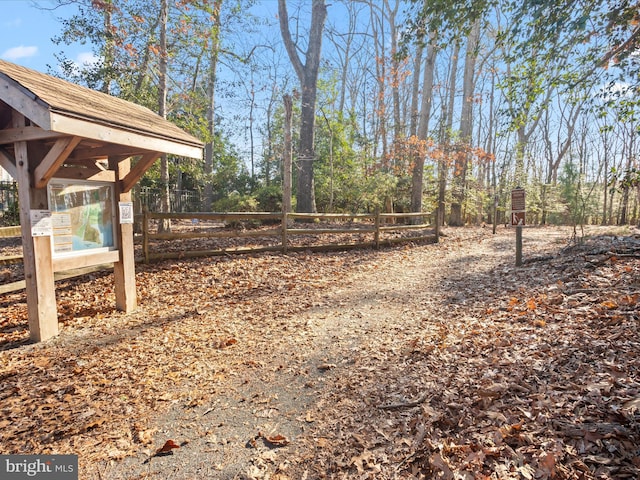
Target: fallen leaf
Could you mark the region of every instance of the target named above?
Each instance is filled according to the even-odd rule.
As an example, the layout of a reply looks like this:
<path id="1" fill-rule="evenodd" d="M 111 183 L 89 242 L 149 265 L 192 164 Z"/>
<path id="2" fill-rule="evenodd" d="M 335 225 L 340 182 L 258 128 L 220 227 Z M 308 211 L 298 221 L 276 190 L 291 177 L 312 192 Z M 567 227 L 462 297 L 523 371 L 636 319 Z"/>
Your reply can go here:
<path id="1" fill-rule="evenodd" d="M 453 480 L 454 476 L 451 469 L 439 453 L 435 453 L 430 457 L 429 461 L 432 468 L 438 473 L 442 473 L 443 474 L 439 477 L 445 480 Z"/>
<path id="2" fill-rule="evenodd" d="M 538 327 L 545 327 L 546 325 L 546 321 L 543 319 L 538 318 L 533 321 L 533 326 Z"/>
<path id="3" fill-rule="evenodd" d="M 263 436 L 264 441 L 269 445 L 267 446 L 278 447 L 283 447 L 289 444 L 291 442 L 287 438 L 281 435 L 275 435 L 273 436 Z"/>
<path id="4" fill-rule="evenodd" d="M 334 364 L 329 363 L 325 363 L 317 366 L 318 370 L 325 371 L 335 368 L 337 366 Z"/>
<path id="5" fill-rule="evenodd" d="M 237 340 L 234 338 L 224 338 L 217 340 L 215 347 L 221 349 L 226 348 L 233 345 L 237 343 Z"/>
<path id="6" fill-rule="evenodd" d="M 177 449 L 181 447 L 172 440 L 167 440 L 163 446 L 156 451 L 156 455 L 164 453 L 167 453 L 172 451 L 172 449 Z"/>

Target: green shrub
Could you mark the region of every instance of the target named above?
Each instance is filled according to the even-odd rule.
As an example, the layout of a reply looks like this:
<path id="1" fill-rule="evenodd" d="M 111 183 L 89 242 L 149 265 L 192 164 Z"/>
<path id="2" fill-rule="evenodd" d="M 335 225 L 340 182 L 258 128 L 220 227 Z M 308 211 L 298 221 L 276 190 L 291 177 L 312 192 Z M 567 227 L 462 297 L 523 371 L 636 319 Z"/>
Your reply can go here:
<path id="1" fill-rule="evenodd" d="M 15 226 L 20 225 L 19 210 L 19 206 L 17 201 L 15 201 L 10 203 L 8 209 L 4 211 L 2 215 L 1 224 L 5 226 Z"/>
<path id="2" fill-rule="evenodd" d="M 212 205 L 212 210 L 218 212 L 256 212 L 258 207 L 258 202 L 252 195 L 242 195 L 237 192 L 232 192 L 228 197 L 215 201 Z"/>
<path id="3" fill-rule="evenodd" d="M 258 203 L 254 197 L 249 195 L 242 195 L 237 192 L 232 192 L 228 197 L 217 201 L 212 204 L 212 211 L 217 212 L 253 212 L 257 211 Z M 228 223 L 229 226 L 234 227 L 238 227 L 242 226 L 247 227 L 256 227 L 260 225 L 261 221 L 253 220 L 255 221 L 245 222 L 233 221 Z"/>
<path id="4" fill-rule="evenodd" d="M 258 205 L 260 211 L 271 212 L 280 212 L 282 209 L 282 191 L 279 185 L 262 186 L 255 191 L 254 195 L 257 201 Z"/>

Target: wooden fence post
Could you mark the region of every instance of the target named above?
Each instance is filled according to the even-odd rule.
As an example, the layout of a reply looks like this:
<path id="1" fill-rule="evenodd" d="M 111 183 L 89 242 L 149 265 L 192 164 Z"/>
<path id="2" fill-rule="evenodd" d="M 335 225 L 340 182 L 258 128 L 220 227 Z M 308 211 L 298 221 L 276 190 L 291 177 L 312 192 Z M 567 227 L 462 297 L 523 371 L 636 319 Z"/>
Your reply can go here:
<path id="1" fill-rule="evenodd" d="M 435 222 L 435 227 L 434 231 L 435 235 L 435 243 L 439 243 L 441 232 L 441 227 L 440 218 L 444 218 L 444 213 L 441 208 L 441 204 L 439 203 L 436 209 Z"/>
<path id="2" fill-rule="evenodd" d="M 514 228 L 516 228 L 516 261 L 515 263 L 517 267 L 522 266 L 522 228 L 524 228 L 520 225 L 518 225 Z"/>
<path id="3" fill-rule="evenodd" d="M 143 208 L 143 226 L 142 230 L 143 238 L 143 248 L 144 260 L 147 265 L 149 262 L 149 247 L 148 243 L 149 225 L 148 211 L 148 207 L 145 205 Z"/>
<path id="4" fill-rule="evenodd" d="M 282 214 L 282 247 L 283 253 L 287 253 L 288 235 L 287 228 L 288 230 L 288 214 L 285 210 Z"/>
<path id="5" fill-rule="evenodd" d="M 375 231 L 374 238 L 376 249 L 380 249 L 380 217 L 380 209 L 376 207 L 375 214 Z"/>

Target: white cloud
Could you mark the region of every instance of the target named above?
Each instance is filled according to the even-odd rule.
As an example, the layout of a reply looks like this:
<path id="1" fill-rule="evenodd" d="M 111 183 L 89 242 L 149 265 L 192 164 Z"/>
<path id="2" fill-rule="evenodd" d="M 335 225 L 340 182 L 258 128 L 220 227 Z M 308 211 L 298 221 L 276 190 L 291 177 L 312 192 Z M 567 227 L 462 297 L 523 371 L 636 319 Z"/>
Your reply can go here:
<path id="1" fill-rule="evenodd" d="M 76 57 L 76 63 L 80 68 L 87 67 L 91 67 L 95 65 L 99 62 L 99 57 L 95 56 L 92 52 L 81 52 Z"/>
<path id="2" fill-rule="evenodd" d="M 34 46 L 17 46 L 19 47 L 14 47 L 7 50 L 0 55 L 0 57 L 6 60 L 13 61 L 23 58 L 34 57 L 38 52 L 38 47 Z"/>
<path id="3" fill-rule="evenodd" d="M 72 73 L 75 75 L 82 75 L 82 73 L 98 65 L 101 61 L 101 57 L 97 56 L 91 52 L 81 52 L 76 55 L 74 59 L 68 63 L 65 67 L 70 68 Z M 62 66 L 59 66 L 58 70 L 62 73 L 70 73 L 68 72 L 63 72 Z"/>
<path id="4" fill-rule="evenodd" d="M 628 83 L 622 82 L 613 82 L 613 83 L 605 85 L 601 87 L 601 93 L 604 99 L 608 101 L 611 100 L 615 100 L 624 97 L 628 98 L 632 97 L 633 91 Z"/>

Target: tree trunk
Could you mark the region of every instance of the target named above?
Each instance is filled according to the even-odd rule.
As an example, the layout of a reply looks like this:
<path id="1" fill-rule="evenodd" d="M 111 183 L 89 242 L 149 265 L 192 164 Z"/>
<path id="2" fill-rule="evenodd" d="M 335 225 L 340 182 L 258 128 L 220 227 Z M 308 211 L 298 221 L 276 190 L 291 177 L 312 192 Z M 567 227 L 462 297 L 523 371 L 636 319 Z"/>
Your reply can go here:
<path id="1" fill-rule="evenodd" d="M 602 139 L 604 152 L 603 153 L 604 176 L 603 195 L 603 210 L 602 221 L 601 223 L 603 226 L 608 224 L 608 211 L 609 189 L 608 181 L 609 171 L 609 155 L 608 132 L 605 131 L 601 134 L 603 135 Z"/>
<path id="2" fill-rule="evenodd" d="M 167 65 L 168 61 L 167 42 L 168 0 L 162 0 L 161 5 L 159 21 L 160 35 L 160 43 L 159 47 L 160 51 L 159 68 L 159 90 L 158 94 L 159 100 L 159 115 L 166 119 L 167 113 L 166 109 L 167 91 Z M 166 213 L 170 213 L 169 182 L 169 167 L 167 154 L 161 156 L 160 176 L 161 190 L 161 212 Z M 171 223 L 170 219 L 162 219 L 157 230 L 161 233 L 171 231 Z"/>
<path id="3" fill-rule="evenodd" d="M 373 158 L 378 157 L 378 144 L 382 149 L 380 156 L 385 163 L 388 159 L 387 119 L 386 90 L 386 79 L 387 73 L 385 53 L 385 42 L 386 36 L 384 32 L 384 24 L 382 19 L 376 16 L 374 10 L 380 10 L 376 3 L 370 0 L 369 2 L 370 12 L 370 23 L 372 31 L 375 59 L 375 80 L 377 84 L 377 91 L 375 92 L 374 111 L 373 110 L 374 123 Z"/>
<path id="4" fill-rule="evenodd" d="M 347 11 L 348 16 L 344 21 L 344 27 L 339 30 L 328 30 L 329 38 L 333 45 L 333 49 L 338 57 L 338 62 L 337 69 L 340 73 L 339 78 L 339 87 L 337 112 L 340 118 L 344 118 L 344 112 L 347 99 L 347 90 L 351 90 L 349 86 L 348 76 L 350 71 L 350 65 L 354 52 L 354 47 L 356 52 L 362 47 L 354 46 L 354 41 L 360 34 L 358 31 L 358 25 L 359 11 L 364 7 L 359 2 L 342 2 Z M 354 98 L 352 94 L 351 101 L 350 111 L 354 110 L 353 104 Z"/>
<path id="5" fill-rule="evenodd" d="M 288 20 L 288 14 L 285 0 L 278 0 L 278 8 L 281 33 L 288 55 L 300 82 L 301 88 L 301 115 L 300 136 L 298 160 L 299 165 L 296 212 L 316 212 L 313 174 L 315 154 L 314 148 L 315 114 L 317 83 L 323 32 L 327 11 L 324 0 L 313 0 L 312 9 L 311 27 L 305 59 L 305 64 L 302 63 L 290 34 Z"/>
<path id="6" fill-rule="evenodd" d="M 274 151 L 274 138 L 272 126 L 272 113 L 276 97 L 275 94 L 275 88 L 272 89 L 269 101 L 267 105 L 265 122 L 266 120 L 267 144 L 267 148 L 266 157 L 264 161 L 264 170 L 265 186 L 269 187 L 271 184 L 271 173 Z"/>
<path id="7" fill-rule="evenodd" d="M 292 198 L 292 99 L 290 95 L 287 94 L 283 96 L 284 110 L 284 147 L 283 156 L 283 191 L 282 210 L 284 213 L 288 213 L 292 212 L 292 206 L 291 202 Z"/>
<path id="8" fill-rule="evenodd" d="M 149 74 L 149 65 L 151 61 L 151 48 L 155 34 L 159 25 L 162 15 L 159 15 L 155 22 L 151 27 L 148 34 L 149 35 L 145 45 L 144 54 L 141 62 L 138 64 L 134 90 L 134 97 L 138 98 L 141 93 L 142 89 Z"/>
<path id="9" fill-rule="evenodd" d="M 409 135 L 413 136 L 417 135 L 418 122 L 420 113 L 418 106 L 420 87 L 420 74 L 422 65 L 424 48 L 421 43 L 416 50 L 414 62 L 411 100 L 410 111 L 410 118 Z"/>
<path id="10" fill-rule="evenodd" d="M 428 133 L 431 114 L 434 75 L 436 52 L 435 41 L 431 40 L 427 48 L 427 53 L 424 70 L 422 86 L 422 96 L 420 112 L 417 131 L 417 138 L 426 144 Z M 425 153 L 421 152 L 414 160 L 414 167 L 412 173 L 411 212 L 422 212 L 423 182 L 423 177 L 425 157 Z"/>
<path id="11" fill-rule="evenodd" d="M 384 1 L 388 14 L 388 19 L 390 31 L 391 47 L 390 58 L 391 56 L 391 82 L 393 109 L 394 131 L 394 140 L 398 140 L 402 135 L 403 130 L 402 126 L 400 110 L 400 88 L 401 64 L 397 55 L 397 42 L 398 38 L 397 31 L 397 27 L 395 24 L 396 17 L 399 6 L 399 2 L 397 0 L 392 9 L 389 4 L 388 0 Z"/>
<path id="12" fill-rule="evenodd" d="M 449 96 L 448 101 L 442 101 L 442 114 L 440 130 L 440 141 L 442 152 L 438 165 L 438 230 L 441 225 L 444 225 L 446 189 L 448 164 L 448 157 L 450 149 L 450 138 L 453 121 L 453 107 L 455 99 L 457 69 L 459 52 L 459 44 L 455 43 L 452 56 L 449 83 Z"/>
<path id="13" fill-rule="evenodd" d="M 494 129 L 495 129 L 494 117 L 495 95 L 495 88 L 496 70 L 494 65 L 491 66 L 491 87 L 489 101 L 489 116 L 488 131 L 485 148 L 486 155 L 494 155 L 495 149 L 494 145 L 495 141 Z M 496 188 L 495 155 L 492 157 L 490 167 L 487 172 L 487 184 L 491 186 L 491 193 L 490 197 L 492 204 L 490 211 L 491 218 L 489 220 L 493 225 L 492 231 L 495 235 L 497 228 L 497 216 L 498 198 Z"/>
<path id="14" fill-rule="evenodd" d="M 111 94 L 111 84 L 113 77 L 115 58 L 115 42 L 113 36 L 112 14 L 114 9 L 113 0 L 106 0 L 103 5 L 104 11 L 104 31 L 105 37 L 103 65 L 104 65 L 103 72 L 104 77 L 101 91 L 106 94 Z"/>
<path id="15" fill-rule="evenodd" d="M 565 114 L 564 108 L 561 108 L 561 113 L 560 117 L 561 121 L 566 121 L 567 131 L 565 140 L 561 141 L 559 132 L 555 142 L 550 138 L 550 128 L 551 118 L 548 110 L 545 111 L 542 127 L 542 131 L 547 154 L 547 174 L 545 180 L 546 185 L 552 186 L 557 184 L 558 172 L 561 163 L 566 154 L 568 153 L 573 141 L 574 133 L 578 117 L 582 110 L 582 104 L 571 104 L 569 114 Z M 543 211 L 541 224 L 546 224 L 548 207 L 545 188 L 544 192 L 542 205 Z M 554 144 L 558 150 L 554 152 Z"/>
<path id="16" fill-rule="evenodd" d="M 629 218 L 630 183 L 629 178 L 631 174 L 632 162 L 634 158 L 634 140 L 635 138 L 634 131 L 630 129 L 628 141 L 629 142 L 626 146 L 626 166 L 624 170 L 623 185 L 620 210 L 619 225 L 627 225 L 629 222 Z"/>
<path id="17" fill-rule="evenodd" d="M 249 122 L 250 150 L 251 181 L 251 190 L 253 191 L 255 184 L 255 169 L 254 146 L 254 118 L 255 96 L 255 91 L 254 84 L 252 78 L 251 83 L 250 99 Z"/>
<path id="18" fill-rule="evenodd" d="M 469 160 L 468 150 L 471 145 L 473 121 L 472 115 L 473 111 L 473 99 L 475 87 L 475 65 L 478 54 L 477 50 L 480 34 L 480 21 L 476 20 L 467 39 L 465 64 L 463 82 L 463 95 L 460 128 L 460 141 L 462 145 L 462 150 L 457 152 L 455 163 L 452 193 L 452 200 L 449 224 L 453 226 L 461 226 L 465 224 L 462 214 L 462 206 L 465 200 L 466 192 L 466 176 Z"/>
<path id="19" fill-rule="evenodd" d="M 211 211 L 213 200 L 213 188 L 212 179 L 214 163 L 215 129 L 215 99 L 218 57 L 219 52 L 220 30 L 220 13 L 222 0 L 215 0 L 213 6 L 211 13 L 213 23 L 210 34 L 210 62 L 207 83 L 207 106 L 206 115 L 208 139 L 205 144 L 204 153 L 204 172 L 206 177 L 206 181 L 204 191 L 204 202 L 206 211 Z"/>

